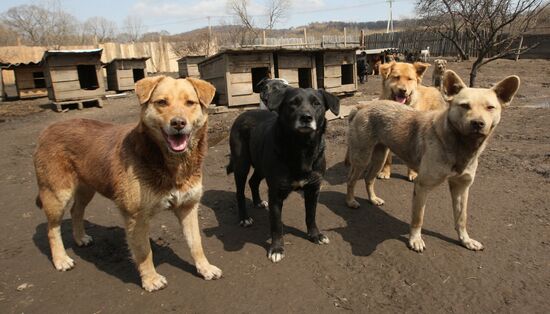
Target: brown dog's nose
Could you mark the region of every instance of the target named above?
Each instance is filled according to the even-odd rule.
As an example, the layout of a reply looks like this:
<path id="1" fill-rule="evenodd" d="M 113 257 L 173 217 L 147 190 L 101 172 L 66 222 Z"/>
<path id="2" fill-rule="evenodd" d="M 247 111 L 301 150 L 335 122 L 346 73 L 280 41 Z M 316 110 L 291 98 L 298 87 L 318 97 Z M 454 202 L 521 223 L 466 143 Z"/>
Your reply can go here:
<path id="1" fill-rule="evenodd" d="M 170 122 L 171 127 L 179 131 L 179 130 L 184 129 L 187 123 L 185 119 L 180 117 L 174 117 L 176 118 L 172 118 Z"/>
<path id="2" fill-rule="evenodd" d="M 406 89 L 400 88 L 399 87 L 398 91 L 400 95 L 401 96 L 405 96 L 407 91 Z"/>
<path id="3" fill-rule="evenodd" d="M 485 125 L 485 123 L 483 121 L 479 120 L 472 120 L 471 123 L 472 128 L 475 130 L 481 130 Z"/>

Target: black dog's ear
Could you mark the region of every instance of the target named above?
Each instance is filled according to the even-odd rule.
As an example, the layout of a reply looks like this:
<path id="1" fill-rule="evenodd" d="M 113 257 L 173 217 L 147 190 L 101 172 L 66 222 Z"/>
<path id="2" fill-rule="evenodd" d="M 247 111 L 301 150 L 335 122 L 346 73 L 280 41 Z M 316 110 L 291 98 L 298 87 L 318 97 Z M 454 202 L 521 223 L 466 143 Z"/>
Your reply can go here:
<path id="1" fill-rule="evenodd" d="M 340 99 L 336 96 L 320 88 L 317 92 L 321 94 L 323 101 L 324 99 L 325 110 L 330 110 L 333 114 L 337 116 L 339 115 L 340 103 Z"/>
<path id="2" fill-rule="evenodd" d="M 284 100 L 286 91 L 287 90 L 286 86 L 282 88 L 273 88 L 268 94 L 266 106 L 271 111 L 278 111 L 280 107 L 280 106 Z"/>

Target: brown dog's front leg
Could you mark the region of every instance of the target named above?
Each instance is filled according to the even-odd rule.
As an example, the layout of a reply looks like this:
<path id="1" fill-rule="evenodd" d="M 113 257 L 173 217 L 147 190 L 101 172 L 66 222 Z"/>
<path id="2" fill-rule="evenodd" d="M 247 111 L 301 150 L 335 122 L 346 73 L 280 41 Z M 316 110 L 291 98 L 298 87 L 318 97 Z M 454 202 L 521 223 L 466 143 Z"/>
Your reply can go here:
<path id="1" fill-rule="evenodd" d="M 142 287 L 146 290 L 150 292 L 162 289 L 167 286 L 167 281 L 165 277 L 157 273 L 154 266 L 151 248 L 149 238 L 149 217 L 140 213 L 135 215 L 125 217 L 127 241 L 133 257 L 141 277 Z"/>
<path id="2" fill-rule="evenodd" d="M 174 210 L 174 212 L 180 221 L 183 231 L 184 236 L 190 249 L 192 257 L 194 260 L 198 273 L 202 275 L 206 281 L 207 280 L 222 278 L 222 271 L 217 267 L 210 264 L 205 255 L 203 250 L 198 222 L 198 203 L 193 203 L 195 204 L 185 205 Z"/>
<path id="3" fill-rule="evenodd" d="M 425 248 L 425 244 L 421 236 L 421 229 L 422 227 L 425 208 L 426 201 L 428 192 L 428 188 L 416 182 L 414 187 L 412 207 L 412 219 L 410 229 L 409 245 L 411 249 L 418 252 L 422 252 Z"/>
<path id="4" fill-rule="evenodd" d="M 469 192 L 469 188 L 473 181 L 469 178 L 449 179 L 449 184 L 453 205 L 453 211 L 455 223 L 455 228 L 462 245 L 471 250 L 477 251 L 485 249 L 482 243 L 470 238 L 466 229 L 467 219 L 467 205 Z"/>

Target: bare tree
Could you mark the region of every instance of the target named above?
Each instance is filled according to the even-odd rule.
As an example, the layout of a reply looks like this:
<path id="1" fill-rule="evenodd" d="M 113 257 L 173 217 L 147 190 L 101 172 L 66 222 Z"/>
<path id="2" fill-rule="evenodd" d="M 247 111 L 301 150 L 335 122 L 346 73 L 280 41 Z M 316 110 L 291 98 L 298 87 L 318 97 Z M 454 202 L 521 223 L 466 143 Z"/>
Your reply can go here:
<path id="1" fill-rule="evenodd" d="M 57 2 L 51 2 L 49 8 L 33 5 L 23 5 L 11 8 L 3 14 L 3 23 L 13 30 L 27 42 L 34 45 L 55 46 L 72 43 L 78 40 L 78 21 L 71 15 L 61 10 Z"/>
<path id="2" fill-rule="evenodd" d="M 450 41 L 457 49 L 462 58 L 467 59 L 468 57 L 466 46 L 469 43 L 460 41 L 461 35 L 466 34 L 468 39 L 474 41 L 477 56 L 470 73 L 470 86 L 474 87 L 478 71 L 483 65 L 492 61 L 516 54 L 520 54 L 534 48 L 537 44 L 526 47 L 518 47 L 519 40 L 536 22 L 537 18 L 548 3 L 543 0 L 483 0 L 479 1 L 469 0 L 417 0 L 417 11 L 427 26 L 439 33 L 442 37 Z"/>
<path id="3" fill-rule="evenodd" d="M 267 29 L 272 30 L 276 24 L 286 17 L 288 13 L 291 6 L 290 0 L 267 0 L 267 19 L 268 17 L 267 25 Z"/>
<path id="4" fill-rule="evenodd" d="M 250 2 L 249 0 L 229 0 L 228 3 L 229 9 L 237 18 L 240 22 L 241 25 L 249 31 L 257 35 L 257 31 L 254 22 L 253 17 L 249 14 L 248 9 Z"/>
<path id="5" fill-rule="evenodd" d="M 134 42 L 138 41 L 146 29 L 144 24 L 143 24 L 141 19 L 135 16 L 130 16 L 126 17 L 123 23 L 123 27 L 124 33 L 128 34 L 128 40 Z"/>
<path id="6" fill-rule="evenodd" d="M 103 17 L 99 17 L 95 16 L 97 17 L 92 17 L 86 20 L 83 25 L 83 30 L 86 35 L 94 36 L 100 44 L 106 41 L 114 38 L 116 31 L 116 23 L 107 19 Z"/>

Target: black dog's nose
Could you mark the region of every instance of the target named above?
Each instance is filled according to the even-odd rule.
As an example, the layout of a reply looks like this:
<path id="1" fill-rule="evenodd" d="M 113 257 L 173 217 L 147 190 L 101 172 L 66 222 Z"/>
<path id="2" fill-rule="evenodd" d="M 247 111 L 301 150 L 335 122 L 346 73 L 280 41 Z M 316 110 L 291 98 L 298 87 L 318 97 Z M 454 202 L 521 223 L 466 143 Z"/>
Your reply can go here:
<path id="1" fill-rule="evenodd" d="M 476 130 L 481 130 L 485 125 L 485 123 L 483 121 L 479 120 L 472 120 L 471 123 L 472 128 Z"/>
<path id="2" fill-rule="evenodd" d="M 304 123 L 309 123 L 313 121 L 313 117 L 309 114 L 302 114 L 300 117 L 300 121 Z"/>
<path id="3" fill-rule="evenodd" d="M 186 120 L 180 117 L 174 117 L 176 118 L 172 118 L 170 122 L 171 127 L 172 127 L 178 131 L 186 127 L 187 122 Z"/>

